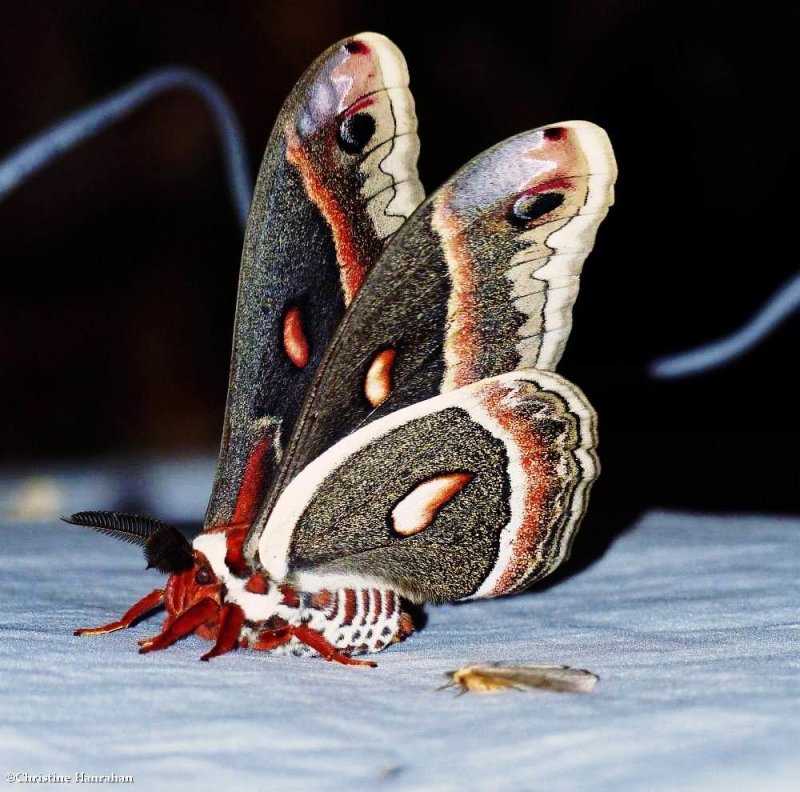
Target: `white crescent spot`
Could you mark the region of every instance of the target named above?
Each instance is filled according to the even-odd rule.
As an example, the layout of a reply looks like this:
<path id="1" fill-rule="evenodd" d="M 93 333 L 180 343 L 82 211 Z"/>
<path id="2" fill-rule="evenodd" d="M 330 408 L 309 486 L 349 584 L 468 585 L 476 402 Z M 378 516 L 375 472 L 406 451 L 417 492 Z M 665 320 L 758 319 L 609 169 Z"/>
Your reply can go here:
<path id="1" fill-rule="evenodd" d="M 473 475 L 469 473 L 448 473 L 428 479 L 419 484 L 396 505 L 392 511 L 392 524 L 395 532 L 403 536 L 411 536 L 420 532 L 430 526 L 439 510 L 467 484 L 472 480 Z"/>
<path id="2" fill-rule="evenodd" d="M 376 354 L 369 368 L 365 379 L 364 390 L 365 396 L 371 405 L 376 408 L 386 400 L 391 393 L 392 385 L 392 369 L 397 352 L 392 348 L 386 348 Z"/>

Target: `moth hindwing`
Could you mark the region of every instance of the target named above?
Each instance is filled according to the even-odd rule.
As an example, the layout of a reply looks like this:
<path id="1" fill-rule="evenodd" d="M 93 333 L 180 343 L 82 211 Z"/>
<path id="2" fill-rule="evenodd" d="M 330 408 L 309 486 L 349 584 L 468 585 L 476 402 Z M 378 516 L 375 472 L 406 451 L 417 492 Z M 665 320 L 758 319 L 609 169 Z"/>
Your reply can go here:
<path id="1" fill-rule="evenodd" d="M 312 461 L 283 491 L 261 532 L 258 545 L 259 560 L 272 577 L 308 590 L 348 585 L 389 585 L 410 600 L 436 602 L 496 596 L 520 590 L 556 567 L 565 558 L 587 503 L 589 490 L 598 472 L 595 413 L 579 389 L 553 372 L 522 370 L 485 379 L 399 410 L 358 429 Z"/>

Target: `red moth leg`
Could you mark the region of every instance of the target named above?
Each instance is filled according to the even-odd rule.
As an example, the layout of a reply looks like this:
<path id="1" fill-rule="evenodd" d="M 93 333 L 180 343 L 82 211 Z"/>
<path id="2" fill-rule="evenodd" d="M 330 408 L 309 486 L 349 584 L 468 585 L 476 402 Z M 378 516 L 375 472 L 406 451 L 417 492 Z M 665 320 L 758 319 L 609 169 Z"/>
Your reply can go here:
<path id="1" fill-rule="evenodd" d="M 356 660 L 340 652 L 322 636 L 313 629 L 302 626 L 287 626 L 265 631 L 259 634 L 258 638 L 250 647 L 262 651 L 270 651 L 286 644 L 294 637 L 318 652 L 326 660 L 338 662 L 345 665 L 354 665 L 372 667 L 376 667 L 376 662 Z"/>
<path id="2" fill-rule="evenodd" d="M 142 654 L 166 648 L 178 640 L 190 634 L 203 624 L 216 616 L 219 612 L 219 606 L 213 599 L 207 598 L 198 602 L 179 615 L 170 623 L 168 619 L 161 632 L 157 635 L 139 642 L 140 647 L 139 652 Z"/>
<path id="3" fill-rule="evenodd" d="M 240 632 L 245 620 L 244 610 L 238 605 L 231 603 L 225 603 L 220 612 L 220 624 L 217 639 L 214 647 L 200 658 L 203 661 L 208 661 L 212 658 L 229 652 L 237 647 Z"/>
<path id="4" fill-rule="evenodd" d="M 250 647 L 260 651 L 270 651 L 279 647 L 287 643 L 291 640 L 292 635 L 289 626 L 261 632 L 256 640 Z"/>
<path id="5" fill-rule="evenodd" d="M 346 665 L 354 665 L 370 667 L 375 667 L 378 665 L 374 661 L 354 659 L 340 652 L 321 635 L 311 628 L 303 626 L 292 626 L 290 629 L 293 635 L 299 640 L 318 652 L 324 658 L 329 661 L 334 661 Z"/>
<path id="6" fill-rule="evenodd" d="M 133 623 L 145 615 L 150 611 L 163 604 L 165 592 L 161 589 L 155 589 L 133 605 L 120 619 L 100 627 L 88 628 L 79 628 L 74 631 L 74 635 L 100 635 L 131 627 Z"/>

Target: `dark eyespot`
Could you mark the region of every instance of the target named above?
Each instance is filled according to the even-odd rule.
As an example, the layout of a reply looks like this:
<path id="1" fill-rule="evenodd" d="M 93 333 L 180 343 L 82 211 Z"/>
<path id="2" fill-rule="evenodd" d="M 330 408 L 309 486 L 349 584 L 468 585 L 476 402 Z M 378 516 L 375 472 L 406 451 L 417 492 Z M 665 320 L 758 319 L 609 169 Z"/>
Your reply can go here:
<path id="1" fill-rule="evenodd" d="M 562 205 L 565 199 L 563 193 L 551 192 L 532 195 L 524 195 L 516 200 L 509 214 L 508 218 L 512 225 L 522 227 L 530 221 L 539 218 Z"/>
<path id="2" fill-rule="evenodd" d="M 206 585 L 212 582 L 212 576 L 209 570 L 204 566 L 197 571 L 195 578 L 195 582 L 199 585 Z"/>
<path id="3" fill-rule="evenodd" d="M 563 138 L 566 134 L 566 130 L 562 128 L 558 127 L 552 127 L 544 130 L 544 135 L 546 139 L 551 140 L 559 140 Z"/>
<path id="4" fill-rule="evenodd" d="M 369 53 L 369 49 L 367 45 L 361 41 L 357 40 L 351 40 L 344 45 L 345 49 L 352 54 L 365 54 Z"/>
<path id="5" fill-rule="evenodd" d="M 376 127 L 374 118 L 366 113 L 357 113 L 343 120 L 338 129 L 337 138 L 338 144 L 343 151 L 349 154 L 361 153 L 374 135 Z"/>

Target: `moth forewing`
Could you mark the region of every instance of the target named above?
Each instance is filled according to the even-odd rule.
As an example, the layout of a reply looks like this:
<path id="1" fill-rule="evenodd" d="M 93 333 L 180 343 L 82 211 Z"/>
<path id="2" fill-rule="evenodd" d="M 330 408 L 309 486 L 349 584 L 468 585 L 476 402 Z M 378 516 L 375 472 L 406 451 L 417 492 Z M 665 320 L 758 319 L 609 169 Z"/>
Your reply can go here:
<path id="1" fill-rule="evenodd" d="M 616 164 L 606 132 L 590 122 L 572 121 L 521 133 L 478 155 L 428 198 L 395 234 L 341 321 L 299 415 L 284 455 L 284 463 L 245 547 L 248 557 L 255 558 L 260 527 L 283 489 L 304 467 L 346 435 L 397 410 L 472 383 L 518 369 L 554 370 L 569 336 L 582 267 L 613 198 Z"/>
<path id="2" fill-rule="evenodd" d="M 256 184 L 242 255 L 227 408 L 218 465 L 205 522 L 206 529 L 252 519 L 278 468 L 283 450 L 315 370 L 347 305 L 351 303 L 386 243 L 425 197 L 417 173 L 418 140 L 417 123 L 405 60 L 396 46 L 380 34 L 362 33 L 331 46 L 305 72 L 287 98 L 270 135 Z M 244 501 L 239 495 L 249 489 L 253 495 Z"/>

